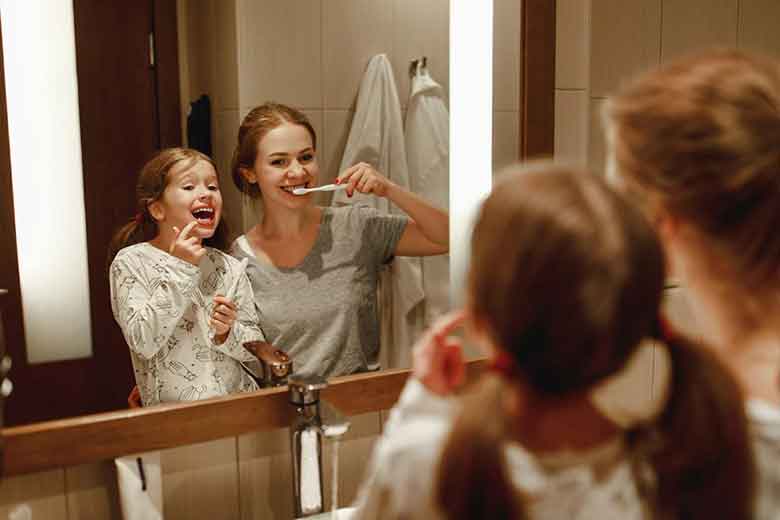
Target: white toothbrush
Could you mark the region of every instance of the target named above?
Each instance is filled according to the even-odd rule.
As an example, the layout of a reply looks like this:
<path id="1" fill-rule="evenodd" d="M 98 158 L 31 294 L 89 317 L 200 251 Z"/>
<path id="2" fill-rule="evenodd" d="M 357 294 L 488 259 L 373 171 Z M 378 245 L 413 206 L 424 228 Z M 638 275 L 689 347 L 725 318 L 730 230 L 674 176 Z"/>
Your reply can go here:
<path id="1" fill-rule="evenodd" d="M 329 184 L 313 188 L 296 188 L 291 191 L 295 195 L 303 195 L 310 192 L 325 191 L 336 191 L 346 189 L 348 186 L 348 184 Z"/>

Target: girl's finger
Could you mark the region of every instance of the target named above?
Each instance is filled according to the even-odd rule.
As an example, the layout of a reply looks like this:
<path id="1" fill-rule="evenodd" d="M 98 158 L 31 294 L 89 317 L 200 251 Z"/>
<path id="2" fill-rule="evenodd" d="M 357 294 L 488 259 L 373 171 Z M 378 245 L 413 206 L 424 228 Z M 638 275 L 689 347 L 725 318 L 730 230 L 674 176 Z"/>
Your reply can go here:
<path id="1" fill-rule="evenodd" d="M 197 221 L 192 220 L 194 221 L 189 222 L 178 234 L 178 239 L 182 240 L 186 240 L 189 236 L 189 234 L 192 230 L 197 224 Z M 178 229 L 174 225 L 174 230 Z"/>
<path id="2" fill-rule="evenodd" d="M 455 310 L 440 316 L 434 323 L 431 328 L 431 330 L 437 339 L 442 339 L 444 338 L 459 327 L 465 322 L 467 315 L 464 310 Z"/>

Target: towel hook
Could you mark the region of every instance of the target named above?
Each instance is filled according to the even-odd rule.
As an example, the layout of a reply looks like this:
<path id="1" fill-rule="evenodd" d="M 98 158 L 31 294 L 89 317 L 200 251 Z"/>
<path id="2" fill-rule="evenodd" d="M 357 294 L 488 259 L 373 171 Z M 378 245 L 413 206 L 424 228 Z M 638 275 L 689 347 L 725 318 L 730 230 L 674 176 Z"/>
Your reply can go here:
<path id="1" fill-rule="evenodd" d="M 421 71 L 427 69 L 427 56 L 422 56 L 421 58 L 415 59 L 410 62 L 409 71 L 410 78 L 416 75 Z"/>

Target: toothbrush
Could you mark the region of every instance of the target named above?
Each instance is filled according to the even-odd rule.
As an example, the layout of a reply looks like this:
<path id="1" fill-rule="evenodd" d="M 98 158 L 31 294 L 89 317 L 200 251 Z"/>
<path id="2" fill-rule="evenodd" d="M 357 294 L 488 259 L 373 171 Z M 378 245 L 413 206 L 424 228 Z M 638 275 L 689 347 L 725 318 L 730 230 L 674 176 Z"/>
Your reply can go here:
<path id="1" fill-rule="evenodd" d="M 310 192 L 325 191 L 336 191 L 346 189 L 348 186 L 348 184 L 342 184 L 338 185 L 334 184 L 325 185 L 313 188 L 297 188 L 291 191 L 295 195 L 302 195 L 306 194 Z"/>

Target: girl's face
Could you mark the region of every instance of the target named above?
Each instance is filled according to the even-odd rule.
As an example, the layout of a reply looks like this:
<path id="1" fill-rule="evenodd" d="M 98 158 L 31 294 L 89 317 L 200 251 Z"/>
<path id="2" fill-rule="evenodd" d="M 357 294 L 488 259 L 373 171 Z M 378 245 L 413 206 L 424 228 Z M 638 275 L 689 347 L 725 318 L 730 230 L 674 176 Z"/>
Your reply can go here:
<path id="1" fill-rule="evenodd" d="M 193 221 L 198 221 L 190 234 L 203 240 L 214 235 L 221 217 L 222 199 L 219 188 L 217 174 L 213 166 L 208 161 L 198 160 L 195 164 L 189 167 L 185 164 L 175 166 L 168 174 L 168 183 L 160 199 L 150 204 L 149 210 L 158 223 L 160 234 L 169 234 L 174 226 L 180 230 Z"/>
<path id="2" fill-rule="evenodd" d="M 244 170 L 244 174 L 249 183 L 258 183 L 265 205 L 273 203 L 286 207 L 296 208 L 311 204 L 313 194 L 293 195 L 292 190 L 299 187 L 311 188 L 317 185 L 319 170 L 316 154 L 310 134 L 304 126 L 288 123 L 284 123 L 265 134 L 258 144 L 258 151 L 253 170 Z"/>

